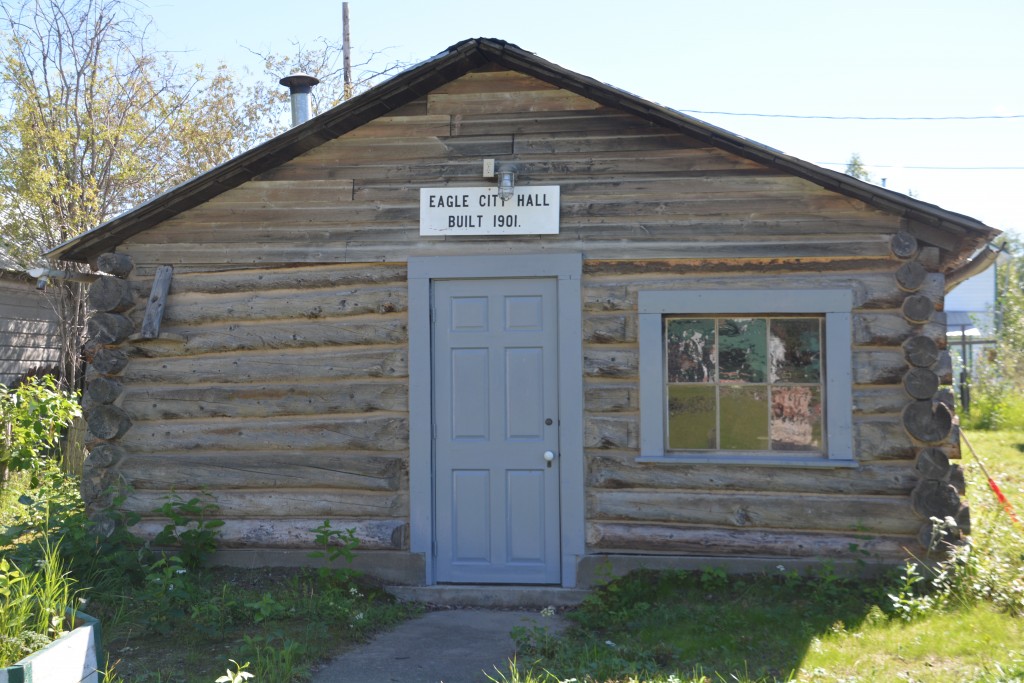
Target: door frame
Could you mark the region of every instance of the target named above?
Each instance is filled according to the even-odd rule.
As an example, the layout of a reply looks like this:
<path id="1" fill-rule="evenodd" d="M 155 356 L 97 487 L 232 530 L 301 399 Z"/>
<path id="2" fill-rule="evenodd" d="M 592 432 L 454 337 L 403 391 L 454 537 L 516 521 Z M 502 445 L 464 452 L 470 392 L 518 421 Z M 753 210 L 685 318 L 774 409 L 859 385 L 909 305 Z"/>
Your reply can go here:
<path id="1" fill-rule="evenodd" d="M 581 294 L 582 254 L 477 255 L 425 257 L 410 257 L 408 263 L 409 463 L 410 515 L 410 551 L 425 556 L 425 585 L 434 585 L 434 505 L 432 335 L 430 311 L 433 279 L 468 279 L 556 278 L 558 306 L 557 347 L 559 390 L 559 420 L 561 586 L 575 588 L 577 563 L 585 551 L 584 504 L 582 319 Z"/>

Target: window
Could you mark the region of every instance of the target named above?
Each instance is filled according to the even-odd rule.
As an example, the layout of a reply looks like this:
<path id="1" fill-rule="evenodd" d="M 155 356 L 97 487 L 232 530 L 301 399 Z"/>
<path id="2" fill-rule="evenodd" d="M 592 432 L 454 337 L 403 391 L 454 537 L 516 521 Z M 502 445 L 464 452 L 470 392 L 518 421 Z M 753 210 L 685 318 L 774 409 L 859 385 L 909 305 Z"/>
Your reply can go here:
<path id="1" fill-rule="evenodd" d="M 720 462 L 784 464 L 811 466 L 853 464 L 851 428 L 851 292 L 844 290 L 684 290 L 640 293 L 641 459 L 669 462 Z"/>

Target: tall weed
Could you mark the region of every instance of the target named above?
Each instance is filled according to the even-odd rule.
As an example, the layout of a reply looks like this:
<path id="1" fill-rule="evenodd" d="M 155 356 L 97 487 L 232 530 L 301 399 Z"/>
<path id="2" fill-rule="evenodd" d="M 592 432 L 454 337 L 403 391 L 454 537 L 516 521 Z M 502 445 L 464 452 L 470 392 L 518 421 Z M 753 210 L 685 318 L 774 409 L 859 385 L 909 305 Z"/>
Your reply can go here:
<path id="1" fill-rule="evenodd" d="M 33 568 L 24 571 L 7 558 L 0 559 L 0 667 L 9 666 L 44 646 L 64 633 L 68 623 L 66 615 L 69 609 L 73 620 L 76 582 L 66 571 L 57 547 L 47 542 L 44 546 L 43 556 Z"/>

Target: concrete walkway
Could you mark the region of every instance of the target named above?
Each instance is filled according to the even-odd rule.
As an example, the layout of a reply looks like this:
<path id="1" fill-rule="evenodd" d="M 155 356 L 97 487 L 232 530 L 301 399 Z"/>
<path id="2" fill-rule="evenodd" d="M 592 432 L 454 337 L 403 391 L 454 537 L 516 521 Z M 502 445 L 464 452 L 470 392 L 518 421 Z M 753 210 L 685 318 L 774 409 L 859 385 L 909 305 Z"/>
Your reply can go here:
<path id="1" fill-rule="evenodd" d="M 514 644 L 509 634 L 514 627 L 540 625 L 555 633 L 565 627 L 565 621 L 559 616 L 543 617 L 538 610 L 522 611 L 462 608 L 431 612 L 406 622 L 333 660 L 313 674 L 311 683 L 488 683 L 487 674 L 501 682 L 495 667 L 507 675 L 508 661 L 515 653 Z"/>

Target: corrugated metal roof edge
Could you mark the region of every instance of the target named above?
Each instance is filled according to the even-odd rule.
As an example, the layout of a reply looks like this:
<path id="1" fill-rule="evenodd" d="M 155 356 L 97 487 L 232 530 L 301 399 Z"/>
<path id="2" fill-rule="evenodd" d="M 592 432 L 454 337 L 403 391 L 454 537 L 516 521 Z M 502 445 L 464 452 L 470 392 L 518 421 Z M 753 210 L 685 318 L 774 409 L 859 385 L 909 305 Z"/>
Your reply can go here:
<path id="1" fill-rule="evenodd" d="M 945 270 L 956 266 L 1001 232 L 977 220 L 807 162 L 702 121 L 559 66 L 498 38 L 467 39 L 320 115 L 269 140 L 51 250 L 47 255 L 54 259 L 87 261 L 119 245 L 123 240 L 207 200 L 297 156 L 378 117 L 489 61 L 517 70 L 612 107 L 627 111 L 657 124 L 674 129 L 735 154 L 781 170 L 878 208 L 950 233 L 949 257 L 944 264 Z"/>

